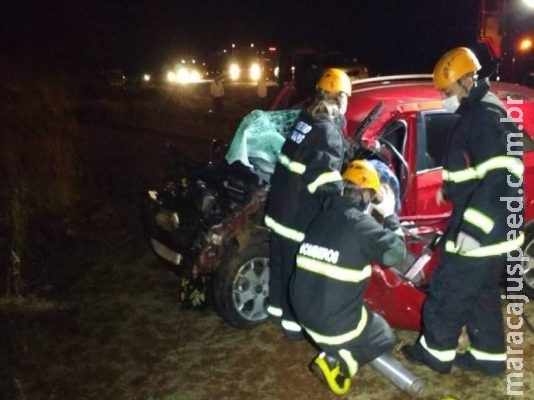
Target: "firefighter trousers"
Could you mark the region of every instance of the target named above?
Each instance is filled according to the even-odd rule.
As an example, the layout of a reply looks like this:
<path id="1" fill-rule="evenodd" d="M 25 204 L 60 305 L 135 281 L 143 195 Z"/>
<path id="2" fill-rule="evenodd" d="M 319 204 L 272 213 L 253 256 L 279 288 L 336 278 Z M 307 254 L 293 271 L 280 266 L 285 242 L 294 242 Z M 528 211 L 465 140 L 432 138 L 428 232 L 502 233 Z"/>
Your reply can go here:
<path id="1" fill-rule="evenodd" d="M 366 327 L 358 337 L 350 341 L 335 345 L 323 343 L 315 343 L 319 347 L 329 355 L 337 358 L 340 362 L 341 370 L 345 376 L 350 377 L 354 376 L 361 367 L 386 353 L 391 352 L 396 341 L 393 331 L 387 322 L 379 315 L 372 312 L 368 312 L 369 320 Z"/>
<path id="2" fill-rule="evenodd" d="M 463 325 L 466 328 L 470 344 L 469 350 L 479 364 L 484 364 L 483 367 L 498 370 L 503 368 L 506 361 L 503 319 L 501 307 L 500 282 L 506 261 L 505 256 L 498 256 L 479 258 L 461 256 L 443 251 L 437 269 L 430 282 L 429 294 L 423 308 L 423 333 L 415 347 L 428 364 L 442 370 L 450 369 L 454 361 L 459 338 Z"/>
<path id="3" fill-rule="evenodd" d="M 295 270 L 295 260 L 300 244 L 275 233 L 271 232 L 269 271 L 269 304 L 267 308 L 270 317 L 280 322 L 285 337 L 289 339 L 300 339 L 302 335 L 302 328 L 298 323 L 289 300 L 289 282 Z"/>
<path id="4" fill-rule="evenodd" d="M 293 311 L 289 301 L 289 283 L 295 269 L 295 262 L 300 243 L 292 241 L 271 231 L 270 247 L 269 280 L 269 303 L 267 311 L 271 317 L 280 323 L 285 337 L 289 339 L 300 339 L 302 335 L 302 328 L 297 322 Z"/>

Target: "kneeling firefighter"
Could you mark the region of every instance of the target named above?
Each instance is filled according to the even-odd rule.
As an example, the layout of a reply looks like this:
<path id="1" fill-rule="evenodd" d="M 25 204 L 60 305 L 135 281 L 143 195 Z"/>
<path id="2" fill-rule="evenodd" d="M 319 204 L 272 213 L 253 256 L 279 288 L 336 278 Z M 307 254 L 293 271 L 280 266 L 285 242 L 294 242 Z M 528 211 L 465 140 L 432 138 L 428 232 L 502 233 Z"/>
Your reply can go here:
<path id="1" fill-rule="evenodd" d="M 392 350 L 396 339 L 392 330 L 382 317 L 368 310 L 364 302 L 364 294 L 372 272 L 371 262 L 388 267 L 395 265 L 405 257 L 405 245 L 398 218 L 394 213 L 396 197 L 391 189 L 385 189 L 381 200 L 378 204 L 370 203 L 376 197 L 380 184 L 378 173 L 371 163 L 365 160 L 352 161 L 343 174 L 343 196 L 332 196 L 325 204 L 325 208 L 308 228 L 296 259 L 296 270 L 290 285 L 290 297 L 297 319 L 311 339 L 322 351 L 313 361 L 310 367 L 327 385 L 332 392 L 339 395 L 345 394 L 350 388 L 351 379 L 363 365 Z M 367 213 L 372 206 L 383 218 L 383 226 Z"/>

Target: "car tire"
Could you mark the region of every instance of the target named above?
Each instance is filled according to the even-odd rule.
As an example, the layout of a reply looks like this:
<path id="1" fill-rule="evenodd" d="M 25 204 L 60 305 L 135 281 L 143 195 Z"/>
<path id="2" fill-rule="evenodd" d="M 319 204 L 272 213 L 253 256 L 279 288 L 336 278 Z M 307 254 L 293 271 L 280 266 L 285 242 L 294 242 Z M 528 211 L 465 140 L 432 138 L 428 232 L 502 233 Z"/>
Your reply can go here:
<path id="1" fill-rule="evenodd" d="M 534 298 L 534 227 L 531 227 L 526 230 L 525 235 L 525 239 L 523 247 L 523 255 L 528 258 L 522 262 L 523 272 L 523 287 L 522 292 L 530 298 Z"/>
<path id="2" fill-rule="evenodd" d="M 269 243 L 265 241 L 249 243 L 242 247 L 237 247 L 227 255 L 215 272 L 213 279 L 213 299 L 215 308 L 220 317 L 229 324 L 240 329 L 253 327 L 266 321 L 268 316 L 266 310 L 268 295 L 269 271 Z"/>

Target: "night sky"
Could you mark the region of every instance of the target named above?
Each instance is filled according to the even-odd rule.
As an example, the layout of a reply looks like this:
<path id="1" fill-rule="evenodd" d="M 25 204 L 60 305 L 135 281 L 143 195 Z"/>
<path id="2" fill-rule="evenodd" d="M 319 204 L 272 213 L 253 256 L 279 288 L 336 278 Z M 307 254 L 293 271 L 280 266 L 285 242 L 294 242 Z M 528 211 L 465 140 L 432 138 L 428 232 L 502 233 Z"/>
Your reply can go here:
<path id="1" fill-rule="evenodd" d="M 437 58 L 452 46 L 471 45 L 476 41 L 477 29 L 478 0 L 347 0 L 343 1 L 239 0 L 133 0 L 129 1 L 75 0 L 20 0 L 10 5 L 3 5 L 0 20 L 3 59 L 28 59 L 37 58 L 93 68 L 120 67 L 126 69 L 154 68 L 171 58 L 186 55 L 198 57 L 230 45 L 248 45 L 251 41 L 260 45 L 274 44 L 280 49 L 312 46 L 326 50 L 342 50 L 368 64 L 372 73 L 429 72 Z"/>

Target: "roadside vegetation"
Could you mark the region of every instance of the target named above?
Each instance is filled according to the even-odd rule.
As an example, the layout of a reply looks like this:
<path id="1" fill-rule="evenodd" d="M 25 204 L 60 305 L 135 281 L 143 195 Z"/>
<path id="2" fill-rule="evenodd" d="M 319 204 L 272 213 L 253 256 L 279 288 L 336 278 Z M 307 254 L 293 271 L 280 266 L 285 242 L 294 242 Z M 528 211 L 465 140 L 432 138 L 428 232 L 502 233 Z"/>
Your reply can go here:
<path id="1" fill-rule="evenodd" d="M 79 143 L 79 130 L 75 115 L 76 101 L 61 82 L 42 82 L 34 80 L 23 83 L 4 83 L 0 85 L 0 119 L 2 123 L 0 142 L 2 154 L 0 158 L 1 184 L 0 201 L 6 217 L 1 221 L 3 230 L 8 233 L 2 239 L 2 259 L 7 260 L 8 267 L 1 272 L 0 289 L 7 299 L 21 299 L 41 292 L 53 273 L 43 262 L 51 261 L 46 242 L 42 242 L 52 230 L 68 222 L 69 214 L 82 195 L 80 186 Z"/>

